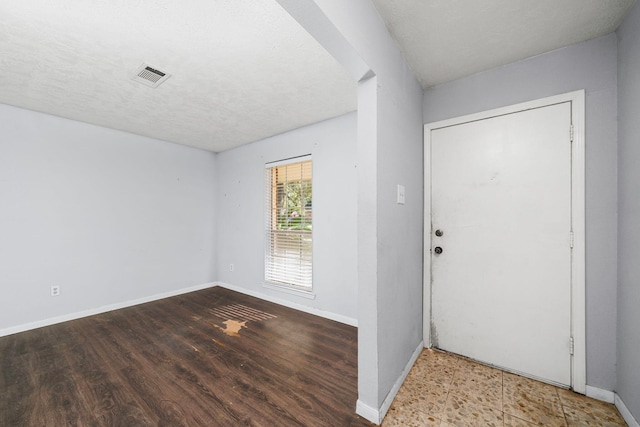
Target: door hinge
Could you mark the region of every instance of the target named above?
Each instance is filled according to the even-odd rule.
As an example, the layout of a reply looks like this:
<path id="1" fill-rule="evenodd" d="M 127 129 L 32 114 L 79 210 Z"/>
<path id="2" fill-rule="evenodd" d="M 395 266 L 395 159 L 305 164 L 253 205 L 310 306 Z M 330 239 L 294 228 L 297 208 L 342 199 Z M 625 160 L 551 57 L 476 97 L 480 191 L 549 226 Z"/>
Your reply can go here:
<path id="1" fill-rule="evenodd" d="M 574 338 L 572 337 L 570 337 L 569 345 L 570 349 L 570 355 L 574 355 Z"/>
<path id="2" fill-rule="evenodd" d="M 573 142 L 574 140 L 574 126 L 572 125 L 570 125 L 570 142 Z"/>
<path id="3" fill-rule="evenodd" d="M 575 232 L 571 231 L 570 232 L 569 240 L 570 248 L 573 248 L 574 246 L 574 233 Z"/>

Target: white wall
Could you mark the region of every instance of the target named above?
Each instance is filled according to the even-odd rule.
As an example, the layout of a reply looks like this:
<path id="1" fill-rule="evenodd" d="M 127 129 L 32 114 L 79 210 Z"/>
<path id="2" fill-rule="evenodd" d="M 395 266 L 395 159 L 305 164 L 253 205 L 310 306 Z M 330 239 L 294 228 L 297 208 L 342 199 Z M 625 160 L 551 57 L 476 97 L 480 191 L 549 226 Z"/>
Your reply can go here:
<path id="1" fill-rule="evenodd" d="M 422 340 L 422 286 L 423 158 L 421 107 L 422 89 L 388 32 L 384 23 L 369 0 L 315 0 L 320 7 L 376 76 L 360 82 L 358 109 L 358 195 L 359 367 L 359 392 L 358 413 L 374 421 L 384 415 L 402 378 L 404 371 Z M 396 205 L 396 189 L 398 184 L 405 185 L 407 200 L 405 205 Z"/>
<path id="2" fill-rule="evenodd" d="M 605 36 L 491 70 L 426 90 L 423 104 L 424 122 L 428 123 L 580 89 L 586 89 L 586 245 L 587 385 L 606 390 L 614 390 L 616 378 L 615 370 L 616 356 L 617 212 L 617 94 L 616 35 Z"/>
<path id="3" fill-rule="evenodd" d="M 214 200 L 215 154 L 0 104 L 0 290 L 0 332 L 9 333 L 48 319 L 158 295 L 212 282 L 216 275 L 214 260 Z M 50 297 L 50 285 L 61 285 L 61 296 Z"/>
<path id="4" fill-rule="evenodd" d="M 357 323 L 357 236 L 356 199 L 357 190 L 356 153 L 356 112 L 302 128 L 218 154 L 217 195 L 217 226 L 218 280 L 248 293 L 300 305 L 324 312 L 328 316 L 353 324 Z M 313 289 L 315 300 L 264 287 L 264 184 L 265 163 L 281 160 L 311 153 L 313 165 Z M 234 263 L 233 273 L 228 267 Z"/>
<path id="5" fill-rule="evenodd" d="M 640 7 L 637 3 L 618 31 L 618 73 L 619 93 L 618 97 L 619 139 L 618 175 L 619 179 L 618 270 L 619 287 L 618 292 L 618 341 L 617 382 L 616 391 L 636 420 L 640 422 L 640 266 L 640 194 L 638 187 L 640 179 Z"/>

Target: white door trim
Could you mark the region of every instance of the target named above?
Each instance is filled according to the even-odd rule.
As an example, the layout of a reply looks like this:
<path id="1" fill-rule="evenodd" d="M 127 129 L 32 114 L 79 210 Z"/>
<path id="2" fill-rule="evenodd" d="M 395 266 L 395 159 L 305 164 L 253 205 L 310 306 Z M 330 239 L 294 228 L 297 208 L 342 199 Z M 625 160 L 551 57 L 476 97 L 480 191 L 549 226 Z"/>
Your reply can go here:
<path id="1" fill-rule="evenodd" d="M 586 394 L 586 340 L 585 239 L 585 91 L 581 90 L 563 94 L 437 122 L 426 124 L 424 128 L 424 186 L 425 190 L 424 205 L 424 269 L 423 286 L 424 290 L 423 333 L 425 347 L 431 347 L 431 252 L 431 184 L 431 131 L 436 129 L 542 107 L 571 101 L 571 117 L 573 128 L 572 163 L 572 197 L 571 206 L 574 241 L 571 264 L 571 333 L 574 340 L 574 353 L 572 359 L 571 386 L 575 392 Z"/>

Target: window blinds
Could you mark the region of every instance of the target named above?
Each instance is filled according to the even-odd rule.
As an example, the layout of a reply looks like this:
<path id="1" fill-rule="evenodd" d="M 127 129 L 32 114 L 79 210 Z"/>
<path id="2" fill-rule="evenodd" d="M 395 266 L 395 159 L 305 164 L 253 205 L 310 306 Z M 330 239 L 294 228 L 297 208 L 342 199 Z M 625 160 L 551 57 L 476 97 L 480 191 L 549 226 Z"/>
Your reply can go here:
<path id="1" fill-rule="evenodd" d="M 298 161 L 292 163 L 279 163 L 275 166 L 267 167 L 265 173 L 265 219 L 266 237 L 265 260 L 265 280 L 270 283 L 289 286 L 311 291 L 312 282 L 312 160 Z"/>

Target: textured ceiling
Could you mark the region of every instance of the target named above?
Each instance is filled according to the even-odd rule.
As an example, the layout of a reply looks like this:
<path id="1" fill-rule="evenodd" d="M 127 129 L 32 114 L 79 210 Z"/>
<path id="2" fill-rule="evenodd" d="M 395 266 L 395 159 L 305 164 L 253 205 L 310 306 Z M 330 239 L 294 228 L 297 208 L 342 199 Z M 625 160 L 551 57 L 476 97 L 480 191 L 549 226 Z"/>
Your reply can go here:
<path id="1" fill-rule="evenodd" d="M 635 0 L 372 0 L 424 88 L 440 84 L 575 43 L 607 34 L 616 29 Z"/>
<path id="2" fill-rule="evenodd" d="M 1 0 L 0 5 L 0 102 L 90 123 L 214 151 L 220 151 L 355 110 L 357 106 L 357 86 L 345 70 L 273 0 Z M 144 62 L 172 76 L 156 89 L 131 81 L 131 75 Z"/>
<path id="3" fill-rule="evenodd" d="M 0 102 L 111 128 L 214 151 L 221 151 L 355 110 L 357 106 L 356 81 L 274 0 L 1 0 L 0 5 Z M 614 31 L 635 0 L 372 0 L 424 88 L 602 35 Z M 172 75 L 156 89 L 131 81 L 132 74 L 143 62 Z"/>

